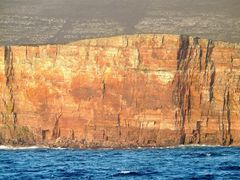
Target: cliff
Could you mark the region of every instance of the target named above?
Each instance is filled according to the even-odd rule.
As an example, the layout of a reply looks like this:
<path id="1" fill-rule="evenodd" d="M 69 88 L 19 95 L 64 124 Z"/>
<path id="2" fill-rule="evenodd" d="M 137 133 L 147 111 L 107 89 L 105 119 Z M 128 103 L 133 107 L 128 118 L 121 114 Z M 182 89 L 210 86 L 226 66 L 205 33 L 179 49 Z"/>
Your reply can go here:
<path id="1" fill-rule="evenodd" d="M 0 91 L 1 95 L 0 106 L 0 144 L 25 145 L 40 144 L 52 146 L 73 147 L 124 147 L 147 146 L 165 146 L 186 144 L 240 145 L 240 45 L 182 36 L 154 34 L 156 35 L 136 35 L 84 40 L 64 45 L 18 46 L 10 46 L 0 47 Z"/>

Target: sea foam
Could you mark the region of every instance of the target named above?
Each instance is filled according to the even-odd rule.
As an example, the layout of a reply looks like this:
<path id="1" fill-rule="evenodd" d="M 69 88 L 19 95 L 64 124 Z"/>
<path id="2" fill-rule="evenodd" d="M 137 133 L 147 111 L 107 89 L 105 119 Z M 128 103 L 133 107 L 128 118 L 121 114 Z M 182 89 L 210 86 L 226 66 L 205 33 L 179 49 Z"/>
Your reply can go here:
<path id="1" fill-rule="evenodd" d="M 34 146 L 20 147 L 9 146 L 7 145 L 8 146 L 4 145 L 0 145 L 0 150 L 21 150 L 36 149 L 46 149 L 50 147 L 44 146 Z"/>

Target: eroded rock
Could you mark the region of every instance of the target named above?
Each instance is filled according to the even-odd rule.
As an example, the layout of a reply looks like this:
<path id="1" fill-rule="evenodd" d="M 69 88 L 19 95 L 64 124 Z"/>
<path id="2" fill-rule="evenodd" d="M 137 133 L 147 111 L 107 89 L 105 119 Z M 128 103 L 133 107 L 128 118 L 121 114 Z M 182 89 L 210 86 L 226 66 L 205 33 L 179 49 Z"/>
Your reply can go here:
<path id="1" fill-rule="evenodd" d="M 148 34 L 84 40 L 64 45 L 18 46 L 0 47 L 0 90 L 1 94 L 0 109 L 1 113 L 0 122 L 0 143 L 5 144 L 41 144 L 53 146 L 74 147 L 126 147 L 149 146 L 166 146 L 182 144 L 205 144 L 240 145 L 239 133 L 240 125 L 238 121 L 240 114 L 240 45 L 183 36 L 152 34 Z"/>

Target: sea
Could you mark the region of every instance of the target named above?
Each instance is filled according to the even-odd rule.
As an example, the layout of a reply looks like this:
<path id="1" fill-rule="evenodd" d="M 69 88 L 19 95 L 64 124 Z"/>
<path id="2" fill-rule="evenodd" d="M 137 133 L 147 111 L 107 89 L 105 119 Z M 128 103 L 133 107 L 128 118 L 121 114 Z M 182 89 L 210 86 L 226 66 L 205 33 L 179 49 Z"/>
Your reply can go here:
<path id="1" fill-rule="evenodd" d="M 240 179 L 240 147 L 203 146 L 181 146 L 175 147 L 153 148 L 119 149 L 79 149 L 59 148 L 37 147 L 17 148 L 5 146 L 0 146 L 0 179 L 98 179 L 141 179 L 145 180 L 152 179 Z"/>

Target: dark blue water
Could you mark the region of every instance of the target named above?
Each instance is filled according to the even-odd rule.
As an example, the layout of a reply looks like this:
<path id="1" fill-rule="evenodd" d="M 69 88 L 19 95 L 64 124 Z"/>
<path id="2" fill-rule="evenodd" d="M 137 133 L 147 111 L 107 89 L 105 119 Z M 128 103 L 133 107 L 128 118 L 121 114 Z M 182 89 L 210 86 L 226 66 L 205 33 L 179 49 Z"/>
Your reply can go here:
<path id="1" fill-rule="evenodd" d="M 175 148 L 141 149 L 111 150 L 91 150 L 57 149 L 20 149 L 16 150 L 2 149 L 0 151 L 0 179 L 240 179 L 240 148 L 234 147 L 177 147 Z"/>

